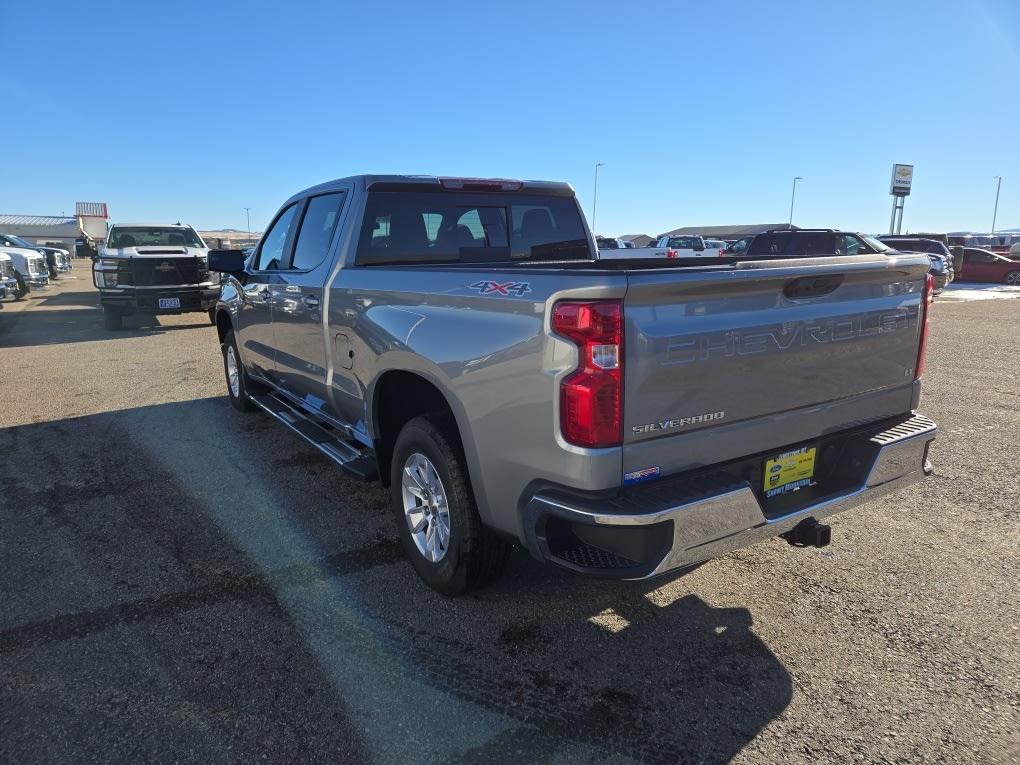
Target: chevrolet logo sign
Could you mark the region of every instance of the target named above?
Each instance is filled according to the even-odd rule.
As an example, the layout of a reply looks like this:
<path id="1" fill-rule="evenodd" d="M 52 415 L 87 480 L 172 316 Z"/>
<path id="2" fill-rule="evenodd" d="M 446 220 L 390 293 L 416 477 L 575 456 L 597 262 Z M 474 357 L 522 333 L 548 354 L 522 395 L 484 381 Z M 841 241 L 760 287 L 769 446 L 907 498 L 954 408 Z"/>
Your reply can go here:
<path id="1" fill-rule="evenodd" d="M 156 270 L 165 273 L 172 272 L 175 268 L 167 262 L 163 261 L 160 265 L 156 267 Z"/>

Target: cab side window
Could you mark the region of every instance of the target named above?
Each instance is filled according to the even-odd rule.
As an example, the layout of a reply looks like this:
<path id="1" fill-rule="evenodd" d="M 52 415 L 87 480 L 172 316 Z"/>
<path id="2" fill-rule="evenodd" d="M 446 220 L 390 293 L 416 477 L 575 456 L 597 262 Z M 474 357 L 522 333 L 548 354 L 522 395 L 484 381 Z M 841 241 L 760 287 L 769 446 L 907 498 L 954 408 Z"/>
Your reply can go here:
<path id="1" fill-rule="evenodd" d="M 283 261 L 285 250 L 294 222 L 296 212 L 298 207 L 296 203 L 286 208 L 278 217 L 263 238 L 255 265 L 255 270 L 263 271 L 280 269 Z"/>
<path id="2" fill-rule="evenodd" d="M 345 195 L 343 192 L 315 196 L 309 199 L 296 240 L 291 267 L 297 270 L 309 270 L 319 265 L 325 258 L 337 224 Z"/>

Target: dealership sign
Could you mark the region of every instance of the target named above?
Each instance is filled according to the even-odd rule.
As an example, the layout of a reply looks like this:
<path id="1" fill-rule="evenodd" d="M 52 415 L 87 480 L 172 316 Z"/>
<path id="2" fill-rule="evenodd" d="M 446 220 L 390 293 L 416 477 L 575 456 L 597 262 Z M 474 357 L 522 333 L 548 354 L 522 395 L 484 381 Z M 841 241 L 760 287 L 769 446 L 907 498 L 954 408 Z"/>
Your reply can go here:
<path id="1" fill-rule="evenodd" d="M 891 183 L 890 194 L 897 196 L 906 196 L 910 194 L 911 185 L 913 173 L 913 165 L 899 164 L 894 164 Z"/>

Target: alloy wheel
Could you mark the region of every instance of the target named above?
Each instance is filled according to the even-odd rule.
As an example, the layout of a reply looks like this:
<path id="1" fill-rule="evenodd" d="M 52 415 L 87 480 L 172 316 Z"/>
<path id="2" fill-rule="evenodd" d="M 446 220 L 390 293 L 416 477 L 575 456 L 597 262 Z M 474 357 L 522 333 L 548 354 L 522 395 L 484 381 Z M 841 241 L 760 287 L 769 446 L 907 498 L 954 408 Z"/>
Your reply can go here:
<path id="1" fill-rule="evenodd" d="M 405 463 L 402 475 L 401 489 L 405 516 L 411 536 L 418 550 L 425 559 L 433 563 L 441 561 L 448 552 L 450 537 L 450 515 L 446 492 L 438 473 L 431 461 L 423 454 L 416 452 L 410 455 Z"/>
<path id="2" fill-rule="evenodd" d="M 233 345 L 227 347 L 226 358 L 226 362 L 228 382 L 231 394 L 235 398 L 240 398 L 240 373 L 235 351 Z"/>

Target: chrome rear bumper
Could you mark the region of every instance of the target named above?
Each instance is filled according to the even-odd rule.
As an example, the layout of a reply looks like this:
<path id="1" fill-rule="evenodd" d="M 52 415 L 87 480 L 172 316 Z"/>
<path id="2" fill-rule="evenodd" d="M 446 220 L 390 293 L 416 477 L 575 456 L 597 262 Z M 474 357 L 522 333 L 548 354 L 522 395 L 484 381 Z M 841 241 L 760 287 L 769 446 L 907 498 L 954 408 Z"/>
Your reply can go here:
<path id="1" fill-rule="evenodd" d="M 634 507 L 634 499 L 576 500 L 555 491 L 538 491 L 525 506 L 529 547 L 538 557 L 581 572 L 633 579 L 641 579 L 688 567 L 785 532 L 808 519 L 821 520 L 921 480 L 933 470 L 927 459 L 928 446 L 937 435 L 937 424 L 922 415 L 917 415 L 868 437 L 876 455 L 863 481 L 857 488 L 778 517 L 769 517 L 751 486 L 748 482 L 692 487 L 682 481 L 673 481 L 675 497 L 664 496 L 662 492 L 649 492 L 655 506 L 646 512 L 620 512 Z M 611 539 L 612 529 L 654 528 L 666 539 L 641 541 L 638 548 L 655 551 L 652 559 L 632 565 L 611 565 L 615 559 L 636 563 L 586 542 L 590 550 L 558 556 L 541 534 L 542 520 L 552 517 L 586 530 L 586 537 Z"/>

